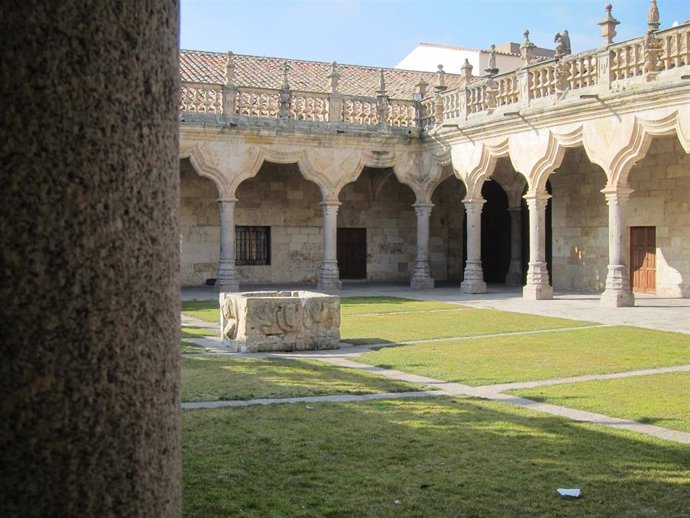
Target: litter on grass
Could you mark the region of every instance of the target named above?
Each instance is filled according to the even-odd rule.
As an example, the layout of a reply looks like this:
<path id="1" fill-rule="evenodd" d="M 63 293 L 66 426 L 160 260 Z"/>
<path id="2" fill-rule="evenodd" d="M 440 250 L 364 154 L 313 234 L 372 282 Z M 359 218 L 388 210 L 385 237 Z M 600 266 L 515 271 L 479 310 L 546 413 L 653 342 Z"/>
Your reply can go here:
<path id="1" fill-rule="evenodd" d="M 568 497 L 579 498 L 581 495 L 581 490 L 578 488 L 567 489 L 565 488 L 558 488 L 557 490 L 560 495 L 563 496 Z"/>

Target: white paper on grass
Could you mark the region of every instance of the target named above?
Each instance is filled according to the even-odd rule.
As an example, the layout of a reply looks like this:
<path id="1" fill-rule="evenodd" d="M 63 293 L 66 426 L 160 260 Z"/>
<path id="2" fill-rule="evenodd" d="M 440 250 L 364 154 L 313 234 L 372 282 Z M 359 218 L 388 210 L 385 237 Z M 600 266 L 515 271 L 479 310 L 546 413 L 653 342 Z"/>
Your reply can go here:
<path id="1" fill-rule="evenodd" d="M 562 496 L 566 496 L 570 497 L 579 498 L 581 494 L 581 490 L 577 488 L 568 489 L 564 488 L 558 488 L 557 490 L 560 495 Z"/>

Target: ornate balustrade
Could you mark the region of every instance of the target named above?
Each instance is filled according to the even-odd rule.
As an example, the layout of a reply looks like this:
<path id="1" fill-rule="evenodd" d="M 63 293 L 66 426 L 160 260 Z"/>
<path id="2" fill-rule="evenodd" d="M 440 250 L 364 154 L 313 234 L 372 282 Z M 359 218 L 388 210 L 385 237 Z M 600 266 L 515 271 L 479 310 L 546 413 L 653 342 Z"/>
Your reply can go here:
<path id="1" fill-rule="evenodd" d="M 688 65 L 690 61 L 690 23 L 671 29 L 655 32 L 640 38 L 610 45 L 604 49 L 599 49 L 575 55 L 569 55 L 524 67 L 513 72 L 479 80 L 441 94 L 443 121 L 455 119 L 466 120 L 479 114 L 490 114 L 496 108 L 512 105 L 524 107 L 544 99 L 558 100 L 566 96 L 567 92 L 582 89 L 611 88 L 620 82 L 648 74 L 653 75 L 662 71 Z M 437 112 L 436 100 L 430 97 L 422 102 L 422 125 L 427 127 L 438 123 L 438 115 L 435 119 L 425 114 Z M 608 59 L 600 61 L 602 55 L 607 55 Z"/>
<path id="2" fill-rule="evenodd" d="M 385 95 L 371 96 L 353 96 L 333 93 L 242 87 L 230 84 L 182 83 L 180 93 L 180 111 L 242 117 L 275 118 L 320 123 L 333 123 L 366 126 L 409 128 L 420 126 L 430 128 L 451 120 L 463 120 L 491 113 L 504 107 L 515 106 L 520 109 L 542 102 L 560 102 L 571 91 L 587 89 L 589 93 L 599 93 L 603 90 L 619 88 L 621 83 L 643 76 L 650 82 L 663 71 L 688 66 L 690 62 L 690 23 L 673 28 L 649 33 L 643 37 L 615 44 L 576 55 L 569 55 L 525 66 L 512 72 L 479 79 L 467 76 L 468 83 L 454 89 L 444 90 L 441 86 L 427 93 L 423 100 L 392 99 Z"/>

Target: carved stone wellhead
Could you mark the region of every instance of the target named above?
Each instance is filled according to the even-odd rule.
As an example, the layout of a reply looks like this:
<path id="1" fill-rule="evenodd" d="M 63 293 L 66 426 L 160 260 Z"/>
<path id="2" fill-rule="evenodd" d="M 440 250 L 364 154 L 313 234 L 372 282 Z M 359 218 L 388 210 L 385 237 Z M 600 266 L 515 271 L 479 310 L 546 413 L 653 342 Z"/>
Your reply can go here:
<path id="1" fill-rule="evenodd" d="M 305 291 L 284 291 L 278 292 L 267 291 L 263 292 L 228 293 L 223 292 L 219 294 L 221 326 L 221 336 L 224 345 L 234 352 L 294 351 L 299 350 L 334 349 L 339 347 L 340 305 L 339 297 L 320 293 Z"/>

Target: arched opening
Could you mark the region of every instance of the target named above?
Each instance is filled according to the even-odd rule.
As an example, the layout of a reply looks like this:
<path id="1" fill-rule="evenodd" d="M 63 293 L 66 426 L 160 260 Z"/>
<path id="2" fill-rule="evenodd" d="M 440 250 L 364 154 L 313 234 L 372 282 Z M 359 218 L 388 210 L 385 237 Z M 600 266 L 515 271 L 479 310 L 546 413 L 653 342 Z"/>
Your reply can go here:
<path id="1" fill-rule="evenodd" d="M 628 185 L 633 191 L 627 203 L 627 220 L 626 239 L 628 246 L 627 255 L 631 278 L 631 289 L 637 293 L 649 293 L 669 297 L 690 297 L 690 263 L 688 259 L 690 247 L 690 202 L 690 158 L 675 135 L 653 138 L 647 154 L 631 170 L 628 176 Z"/>
<path id="2" fill-rule="evenodd" d="M 511 259 L 511 226 L 510 215 L 508 211 L 508 198 L 505 191 L 497 182 L 490 178 L 482 185 L 482 197 L 486 200 L 482 210 L 481 237 L 481 253 L 484 276 L 484 281 L 488 283 L 504 283 Z"/>
<path id="3" fill-rule="evenodd" d="M 365 167 L 357 179 L 343 188 L 339 197 L 341 204 L 338 213 L 338 265 L 341 279 L 364 279 L 376 281 L 397 282 L 408 281 L 414 266 L 416 251 L 416 217 L 412 206 L 415 201 L 415 195 L 409 187 L 399 182 L 391 168 L 375 168 Z"/>
<path id="4" fill-rule="evenodd" d="M 591 162 L 582 147 L 567 148 L 560 167 L 549 178 L 552 197 L 549 201 L 551 208 L 551 225 L 553 238 L 551 250 L 552 262 L 550 273 L 551 282 L 554 289 L 600 291 L 605 288 L 608 260 L 608 210 L 604 196 L 600 191 L 605 187 L 607 179 L 603 170 Z"/>
<path id="5" fill-rule="evenodd" d="M 432 210 L 430 222 L 430 264 L 432 277 L 436 282 L 451 281 L 457 284 L 462 280 L 464 263 L 464 228 L 465 214 L 462 200 L 467 195 L 464 183 L 452 174 L 437 186 L 433 193 L 431 200 L 434 206 Z"/>
<path id="6" fill-rule="evenodd" d="M 182 285 L 188 285 L 215 284 L 218 268 L 220 241 L 220 226 L 218 204 L 219 193 L 213 181 L 199 175 L 188 158 L 180 160 L 180 272 Z"/>
<path id="7" fill-rule="evenodd" d="M 311 284 L 316 282 L 323 253 L 321 193 L 317 185 L 303 177 L 297 164 L 281 164 L 264 162 L 257 175 L 242 182 L 236 190 L 235 223 L 235 258 L 237 274 L 241 284 L 302 283 Z"/>

